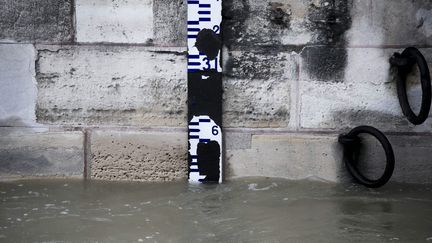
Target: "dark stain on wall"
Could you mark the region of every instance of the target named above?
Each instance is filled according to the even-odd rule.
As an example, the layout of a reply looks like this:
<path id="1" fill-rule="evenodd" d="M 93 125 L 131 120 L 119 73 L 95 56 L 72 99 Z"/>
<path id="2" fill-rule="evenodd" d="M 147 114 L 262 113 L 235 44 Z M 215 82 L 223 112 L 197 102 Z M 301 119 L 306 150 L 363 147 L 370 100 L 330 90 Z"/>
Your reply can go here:
<path id="1" fill-rule="evenodd" d="M 0 14 L 1 18 L 0 23 L 0 39 L 11 39 L 19 41 L 57 42 L 63 42 L 67 43 L 73 41 L 74 34 L 73 21 L 74 23 L 73 16 L 74 9 L 72 0 L 46 0 L 42 1 L 36 0 L 2 0 L 0 3 Z"/>
<path id="2" fill-rule="evenodd" d="M 231 1 L 222 1 L 222 15 L 223 21 L 221 26 L 223 43 L 229 48 L 236 43 L 238 39 L 242 38 L 246 33 L 246 20 L 249 18 L 251 9 L 250 10 L 249 0 L 235 0 Z"/>
<path id="3" fill-rule="evenodd" d="M 269 15 L 268 17 L 271 23 L 282 28 L 288 28 L 290 27 L 291 13 L 290 7 L 289 5 L 278 2 L 271 2 L 269 3 L 268 4 L 268 9 Z"/>
<path id="4" fill-rule="evenodd" d="M 303 79 L 314 81 L 333 82 L 343 82 L 347 60 L 347 50 L 344 48 L 336 48 L 328 46 L 310 46 L 305 48 L 301 53 L 302 61 L 302 67 L 305 69 L 306 77 L 303 76 Z"/>
<path id="5" fill-rule="evenodd" d="M 74 163 L 59 164 L 54 161 L 50 161 L 50 157 L 55 159 L 59 156 L 67 158 L 72 158 L 77 155 L 79 155 L 79 149 L 74 147 L 69 148 L 65 153 L 65 148 L 53 148 L 55 147 L 45 148 L 42 153 L 42 148 L 37 148 L 29 146 L 21 146 L 23 147 L 7 148 L 0 149 L 0 174 L 13 175 L 78 175 L 82 173 L 82 161 L 77 157 Z"/>
<path id="6" fill-rule="evenodd" d="M 291 6 L 283 1 L 265 1 L 261 3 L 259 2 L 248 0 L 223 1 L 223 24 L 222 28 L 223 34 L 223 43 L 230 49 L 255 48 L 258 46 L 277 46 L 282 45 L 282 39 L 286 30 L 290 28 L 291 24 L 292 13 Z"/>
<path id="7" fill-rule="evenodd" d="M 346 31 L 350 29 L 352 21 L 351 14 L 352 2 L 345 0 L 320 0 L 318 4 L 310 3 L 308 11 L 308 26 L 309 30 L 315 33 L 316 42 L 321 43 L 326 46 L 321 46 L 307 47 L 302 53 L 304 67 L 309 75 L 308 79 L 317 81 L 342 82 L 344 77 L 344 72 L 347 62 L 347 58 L 346 41 L 345 37 Z"/>
<path id="8" fill-rule="evenodd" d="M 263 51 L 243 52 L 239 51 L 234 53 L 232 52 L 229 53 L 230 58 L 229 58 L 227 63 L 225 63 L 224 75 L 227 77 L 232 77 L 242 79 L 261 79 L 282 78 L 286 70 L 284 65 L 287 60 L 286 56 L 279 56 L 280 50 L 268 49 L 270 50 Z"/>
<path id="9" fill-rule="evenodd" d="M 31 153 L 33 151 L 18 151 L 2 151 L 1 154 L 2 156 L 0 160 L 0 173 L 11 174 L 37 174 L 45 172 L 49 170 L 52 165 L 44 156 L 38 156 Z"/>
<path id="10" fill-rule="evenodd" d="M 350 29 L 352 21 L 350 12 L 352 5 L 352 0 L 320 0 L 318 4 L 310 3 L 308 10 L 308 28 L 314 33 L 316 33 L 317 42 L 324 44 L 328 44 L 335 45 L 345 46 L 345 32 Z"/>
<path id="11" fill-rule="evenodd" d="M 330 124 L 338 124 L 337 129 L 346 129 L 351 128 L 355 126 L 367 124 L 382 124 L 391 123 L 397 129 L 401 129 L 406 130 L 409 126 L 409 122 L 402 116 L 397 116 L 390 114 L 386 114 L 379 111 L 367 110 L 360 110 L 362 109 L 354 110 L 349 109 L 347 110 L 337 110 L 332 113 L 332 121 L 329 121 Z M 411 130 L 411 128 L 408 129 Z"/>

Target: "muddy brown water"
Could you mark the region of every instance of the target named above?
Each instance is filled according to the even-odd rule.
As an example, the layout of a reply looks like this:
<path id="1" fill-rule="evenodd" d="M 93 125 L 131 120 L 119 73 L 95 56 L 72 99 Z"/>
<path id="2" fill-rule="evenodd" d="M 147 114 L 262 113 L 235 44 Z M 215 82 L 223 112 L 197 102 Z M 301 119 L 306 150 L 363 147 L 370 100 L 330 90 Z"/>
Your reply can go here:
<path id="1" fill-rule="evenodd" d="M 259 178 L 242 178 L 220 185 L 190 185 L 184 182 L 170 183 L 135 183 L 68 180 L 31 180 L 0 182 L 0 242 L 395 242 L 432 242 L 432 186 L 422 185 L 411 185 L 391 183 L 379 190 L 372 190 L 352 184 L 340 185 L 317 181 L 290 181 L 281 179 Z"/>

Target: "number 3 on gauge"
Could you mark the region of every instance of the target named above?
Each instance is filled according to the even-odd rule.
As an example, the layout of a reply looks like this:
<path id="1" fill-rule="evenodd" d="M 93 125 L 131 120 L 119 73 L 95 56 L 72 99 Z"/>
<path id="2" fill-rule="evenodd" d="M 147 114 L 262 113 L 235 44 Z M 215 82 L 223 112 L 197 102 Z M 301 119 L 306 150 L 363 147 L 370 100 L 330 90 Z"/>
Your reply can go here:
<path id="1" fill-rule="evenodd" d="M 212 129 L 212 134 L 216 136 L 217 135 L 219 134 L 218 126 L 213 126 Z"/>

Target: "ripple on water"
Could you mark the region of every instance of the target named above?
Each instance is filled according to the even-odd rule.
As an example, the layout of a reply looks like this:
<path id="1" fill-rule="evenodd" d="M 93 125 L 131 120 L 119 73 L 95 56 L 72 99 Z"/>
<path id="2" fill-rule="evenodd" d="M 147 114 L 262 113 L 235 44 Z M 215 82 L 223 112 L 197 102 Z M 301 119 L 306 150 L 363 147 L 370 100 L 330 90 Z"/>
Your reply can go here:
<path id="1" fill-rule="evenodd" d="M 259 188 L 258 189 L 258 184 L 256 183 L 252 183 L 248 185 L 248 190 L 255 191 L 265 191 L 273 188 L 278 186 L 278 184 L 276 183 L 271 183 L 271 185 L 265 187 Z"/>

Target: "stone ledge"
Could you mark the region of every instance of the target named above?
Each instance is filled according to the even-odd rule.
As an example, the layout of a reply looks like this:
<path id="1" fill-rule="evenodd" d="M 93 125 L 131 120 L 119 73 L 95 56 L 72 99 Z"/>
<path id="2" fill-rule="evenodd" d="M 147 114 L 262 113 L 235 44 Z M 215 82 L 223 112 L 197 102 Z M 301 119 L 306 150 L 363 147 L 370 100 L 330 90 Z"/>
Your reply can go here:
<path id="1" fill-rule="evenodd" d="M 342 163 L 342 148 L 337 142 L 337 134 L 331 135 L 282 134 L 264 135 L 252 135 L 252 140 L 250 148 L 243 149 L 227 148 L 226 157 L 227 177 L 259 176 L 280 177 L 297 180 L 312 177 L 316 177 L 333 182 L 342 182 L 353 181 Z M 390 182 L 417 183 L 432 183 L 432 164 L 429 160 L 429 155 L 432 150 L 432 136 L 414 136 L 392 135 L 388 137 L 393 146 L 396 159 L 395 171 Z M 384 155 L 380 146 L 376 140 L 367 139 L 364 152 L 360 163 L 365 164 L 361 169 L 373 178 L 383 170 Z"/>
<path id="2" fill-rule="evenodd" d="M 225 133 L 225 179 L 229 180 L 237 177 L 256 176 L 279 177 L 294 180 L 309 178 L 317 178 L 331 182 L 344 183 L 352 181 L 351 177 L 346 170 L 342 160 L 342 147 L 337 142 L 337 134 L 287 133 L 264 133 L 254 134 L 253 129 L 243 132 L 235 132 L 229 131 Z M 177 131 L 161 131 L 94 129 L 89 132 L 87 151 L 88 155 L 88 171 L 90 179 L 105 180 L 166 181 L 187 180 L 187 136 L 185 132 Z M 0 128 L 0 179 L 41 176 L 54 177 L 83 177 L 84 167 L 84 137 L 82 132 L 49 131 L 46 129 Z M 432 165 L 427 158 L 432 150 L 432 135 L 393 135 L 388 136 L 395 152 L 396 162 L 394 174 L 390 182 L 431 184 Z M 384 165 L 384 155 L 378 141 L 366 136 L 359 165 L 361 170 L 372 178 L 380 175 Z"/>
<path id="3" fill-rule="evenodd" d="M 225 132 L 225 179 L 249 176 L 259 176 L 278 177 L 296 180 L 308 178 L 319 178 L 330 182 L 343 183 L 352 181 L 351 177 L 346 170 L 342 160 L 342 148 L 337 142 L 337 134 L 283 133 L 266 133 L 255 135 L 253 131 L 245 132 Z M 182 132 L 93 130 L 91 138 L 92 161 L 91 163 L 91 179 L 118 180 L 159 181 L 183 180 L 187 178 L 187 148 L 186 133 Z M 432 166 L 427 159 L 432 147 L 432 135 L 390 135 L 389 138 L 395 151 L 396 163 L 394 174 L 390 182 L 415 183 L 432 183 Z M 383 168 L 384 156 L 377 141 L 367 138 L 360 162 L 362 171 L 372 177 L 378 175 Z"/>

